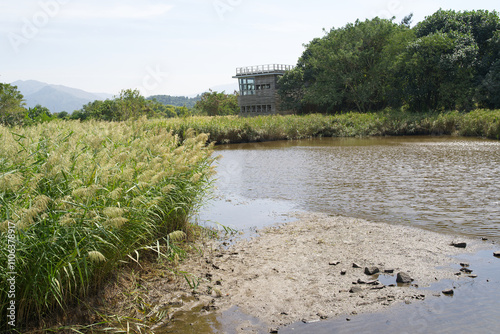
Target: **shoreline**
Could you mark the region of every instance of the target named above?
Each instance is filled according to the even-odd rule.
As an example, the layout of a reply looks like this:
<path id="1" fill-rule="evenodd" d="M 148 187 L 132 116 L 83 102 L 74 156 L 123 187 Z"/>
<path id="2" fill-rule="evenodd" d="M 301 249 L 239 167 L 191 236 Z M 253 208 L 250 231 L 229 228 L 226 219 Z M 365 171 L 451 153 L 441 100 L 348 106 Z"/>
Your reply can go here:
<path id="1" fill-rule="evenodd" d="M 250 320 L 239 332 L 250 333 L 264 326 L 275 329 L 298 322 L 315 322 L 340 316 L 374 312 L 386 310 L 393 306 L 441 296 L 442 292 L 422 288 L 443 280 L 475 280 L 474 275 L 455 269 L 461 263 L 457 255 L 473 253 L 492 246 L 483 242 L 465 237 L 450 236 L 418 228 L 371 222 L 361 219 L 313 213 L 297 213 L 295 221 L 262 229 L 257 237 L 247 240 L 240 240 L 227 247 L 213 243 L 206 247 L 202 255 L 191 258 L 180 264 L 179 269 L 200 278 L 194 299 L 184 303 L 171 317 L 172 324 L 180 324 L 174 320 L 191 309 L 220 315 L 237 307 L 242 313 L 259 320 L 261 324 L 252 324 Z M 396 277 L 399 272 L 407 273 L 414 280 L 407 284 L 396 283 Z M 178 283 L 177 299 L 182 299 L 181 295 L 191 291 L 186 281 Z M 367 267 L 377 267 L 382 275 L 369 275 L 364 272 Z M 467 242 L 467 248 L 458 248 L 451 245 L 454 241 Z M 355 262 L 360 268 L 353 268 Z M 448 287 L 453 291 L 453 283 Z"/>

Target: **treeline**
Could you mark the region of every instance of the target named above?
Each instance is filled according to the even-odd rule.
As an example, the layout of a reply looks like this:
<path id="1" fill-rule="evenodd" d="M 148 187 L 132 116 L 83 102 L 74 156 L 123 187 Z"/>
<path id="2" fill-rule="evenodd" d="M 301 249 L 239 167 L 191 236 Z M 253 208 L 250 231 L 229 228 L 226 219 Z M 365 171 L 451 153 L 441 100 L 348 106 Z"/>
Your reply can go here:
<path id="1" fill-rule="evenodd" d="M 201 99 L 201 95 L 196 95 L 198 96 L 192 98 L 181 96 L 159 95 L 154 95 L 147 98 L 147 100 L 149 100 L 156 101 L 165 105 L 177 106 L 180 107 L 184 106 L 188 108 L 194 108 L 196 102 L 200 100 Z"/>
<path id="2" fill-rule="evenodd" d="M 146 98 L 137 90 L 128 89 L 121 91 L 119 95 L 113 99 L 97 100 L 87 104 L 70 114 L 64 111 L 59 113 L 51 113 L 48 108 L 38 105 L 32 108 L 26 108 L 23 95 L 18 90 L 16 86 L 0 83 L 0 124 L 8 126 L 23 126 L 52 121 L 58 119 L 88 120 L 119 121 L 143 117 L 152 118 L 172 118 L 176 117 L 234 115 L 238 114 L 239 109 L 237 99 L 237 93 L 233 94 L 211 91 L 203 93 L 191 108 L 185 105 L 179 106 L 166 104 L 156 99 Z"/>
<path id="3" fill-rule="evenodd" d="M 282 109 L 292 109 L 303 113 L 312 112 L 335 113 L 340 111 L 355 110 L 362 112 L 381 110 L 385 108 L 402 108 L 419 112 L 449 110 L 469 111 L 476 108 L 500 108 L 500 19 L 498 13 L 484 10 L 462 12 L 440 10 L 411 28 L 411 15 L 406 17 L 398 24 L 390 20 L 376 18 L 362 22 L 358 21 L 337 29 L 333 28 L 322 37 L 314 39 L 307 45 L 295 68 L 283 76 L 279 93 L 282 100 Z"/>

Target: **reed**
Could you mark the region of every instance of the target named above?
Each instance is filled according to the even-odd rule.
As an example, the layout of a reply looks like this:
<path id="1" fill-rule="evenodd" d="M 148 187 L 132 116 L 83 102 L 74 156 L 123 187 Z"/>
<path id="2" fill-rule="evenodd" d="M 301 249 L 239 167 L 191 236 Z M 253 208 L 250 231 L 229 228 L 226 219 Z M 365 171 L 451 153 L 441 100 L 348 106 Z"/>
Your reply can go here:
<path id="1" fill-rule="evenodd" d="M 6 313 L 7 307 L 14 299 L 18 326 L 34 319 L 42 319 L 55 311 L 63 310 L 70 304 L 92 292 L 108 274 L 133 252 L 169 235 L 174 239 L 182 236 L 178 231 L 186 231 L 188 217 L 197 209 L 210 187 L 213 173 L 212 145 L 206 145 L 208 137 L 203 134 L 195 135 L 193 130 L 185 129 L 182 138 L 156 123 L 142 119 L 123 123 L 60 121 L 23 128 L 8 128 L 0 126 L 0 280 L 0 293 L 1 327 L 8 327 Z M 13 269 L 8 267 L 8 234 L 15 225 L 15 261 Z M 11 296 L 6 280 L 15 276 L 15 298 Z"/>
<path id="2" fill-rule="evenodd" d="M 452 135 L 475 136 L 496 139 L 500 139 L 500 110 L 476 110 L 469 113 L 461 113 L 456 111 L 444 112 L 413 113 L 400 110 L 392 110 L 388 109 L 380 112 L 366 113 L 352 112 L 334 115 L 311 114 L 302 116 L 296 115 L 283 116 L 279 115 L 244 118 L 233 116 L 207 117 L 192 117 L 160 120 L 156 122 L 182 136 L 189 129 L 194 129 L 197 133 L 209 133 L 209 141 L 219 144 L 297 139 L 316 137 L 338 137 L 404 135 Z"/>

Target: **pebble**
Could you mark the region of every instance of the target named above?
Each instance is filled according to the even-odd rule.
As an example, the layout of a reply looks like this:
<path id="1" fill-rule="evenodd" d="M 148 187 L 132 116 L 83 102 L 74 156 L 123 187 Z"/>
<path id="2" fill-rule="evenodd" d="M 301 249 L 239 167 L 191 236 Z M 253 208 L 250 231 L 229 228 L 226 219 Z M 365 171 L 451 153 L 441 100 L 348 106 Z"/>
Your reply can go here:
<path id="1" fill-rule="evenodd" d="M 270 330 L 269 328 L 269 333 L 276 334 L 278 333 L 278 328 L 271 328 Z"/>
<path id="2" fill-rule="evenodd" d="M 460 271 L 468 274 L 472 273 L 473 270 L 472 270 L 468 268 L 464 267 L 460 269 Z"/>
<path id="3" fill-rule="evenodd" d="M 379 269 L 378 267 L 365 267 L 364 272 L 367 275 L 373 275 L 381 271 Z"/>
<path id="4" fill-rule="evenodd" d="M 335 266 L 341 263 L 339 262 L 341 261 L 333 261 L 328 263 L 330 264 L 328 265 L 332 265 Z"/>
<path id="5" fill-rule="evenodd" d="M 468 267 L 471 265 L 468 263 L 461 263 L 459 264 L 463 267 Z"/>
<path id="6" fill-rule="evenodd" d="M 466 248 L 467 245 L 466 242 L 458 242 L 454 241 L 450 244 L 453 246 L 459 248 Z"/>
<path id="7" fill-rule="evenodd" d="M 363 289 L 361 287 L 355 286 L 356 287 L 352 287 L 349 291 L 351 293 L 357 293 L 362 291 Z"/>
<path id="8" fill-rule="evenodd" d="M 500 257 L 500 251 L 496 252 L 495 251 L 493 255 L 496 257 Z"/>
<path id="9" fill-rule="evenodd" d="M 340 274 L 343 275 L 345 275 L 347 271 L 345 270 L 347 269 L 342 269 Z"/>
<path id="10" fill-rule="evenodd" d="M 443 290 L 442 293 L 446 295 L 452 295 L 454 294 L 454 290 L 452 289 L 446 289 L 448 290 Z"/>
<path id="11" fill-rule="evenodd" d="M 411 283 L 413 280 L 408 273 L 403 272 L 399 272 L 397 275 L 396 282 L 399 283 Z"/>
<path id="12" fill-rule="evenodd" d="M 353 263 L 352 266 L 354 268 L 360 268 L 362 267 L 358 264 L 357 263 Z"/>

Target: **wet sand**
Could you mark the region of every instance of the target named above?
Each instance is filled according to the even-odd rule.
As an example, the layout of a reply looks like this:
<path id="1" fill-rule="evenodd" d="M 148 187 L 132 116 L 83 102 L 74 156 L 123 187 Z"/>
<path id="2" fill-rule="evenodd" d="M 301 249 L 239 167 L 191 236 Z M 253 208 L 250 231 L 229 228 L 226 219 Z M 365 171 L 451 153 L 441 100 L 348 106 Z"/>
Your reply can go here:
<path id="1" fill-rule="evenodd" d="M 437 298 L 441 291 L 417 289 L 443 279 L 475 279 L 462 271 L 458 277 L 456 266 L 460 261 L 452 256 L 476 251 L 487 246 L 483 241 L 459 238 L 415 228 L 370 222 L 360 219 L 309 213 L 298 213 L 296 221 L 260 230 L 258 237 L 237 242 L 228 247 L 211 243 L 205 247 L 203 253 L 181 264 L 179 269 L 201 278 L 195 299 L 182 305 L 182 311 L 197 305 L 203 305 L 204 310 L 221 313 L 236 305 L 240 311 L 259 319 L 270 328 L 279 328 L 298 321 L 313 322 L 330 318 L 383 310 L 397 304 L 408 303 L 429 298 Z M 190 291 L 188 283 L 180 281 L 178 290 L 171 291 L 171 297 L 179 296 Z M 408 284 L 396 284 L 396 275 L 400 272 L 406 273 L 414 280 Z M 245 333 L 258 332 L 250 323 L 241 327 L 239 332 Z M 368 275 L 364 272 L 366 267 L 377 267 L 382 274 Z M 450 245 L 455 241 L 467 242 L 467 248 L 458 248 Z"/>

